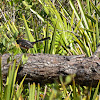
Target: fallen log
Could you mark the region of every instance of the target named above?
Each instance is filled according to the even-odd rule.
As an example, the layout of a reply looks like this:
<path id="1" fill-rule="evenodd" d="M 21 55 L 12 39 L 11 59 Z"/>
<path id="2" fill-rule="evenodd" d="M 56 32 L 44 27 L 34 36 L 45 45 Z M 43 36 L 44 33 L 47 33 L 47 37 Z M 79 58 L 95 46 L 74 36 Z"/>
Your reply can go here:
<path id="1" fill-rule="evenodd" d="M 66 77 L 68 75 L 73 74 L 77 75 L 75 76 L 75 80 L 78 84 L 83 85 L 91 86 L 89 85 L 96 86 L 98 82 L 100 79 L 100 60 L 98 56 L 86 57 L 84 55 L 64 56 L 57 55 L 43 54 L 34 54 L 36 55 L 31 54 L 27 54 L 25 55 L 29 58 L 28 59 L 26 63 L 21 65 L 18 72 L 17 80 L 20 81 L 21 81 L 23 77 L 27 74 L 27 77 L 25 78 L 25 82 L 34 82 L 43 84 L 50 83 L 54 82 L 55 80 L 59 80 L 59 76 Z M 6 78 L 8 71 L 9 65 L 11 65 L 14 63 L 7 63 L 7 59 L 9 58 L 10 54 L 6 54 L 2 55 L 2 71 L 3 79 L 6 80 Z M 23 54 L 19 54 L 15 56 L 14 59 L 17 59 L 17 64 L 19 63 L 21 59 Z M 96 52 L 95 56 L 97 54 Z"/>

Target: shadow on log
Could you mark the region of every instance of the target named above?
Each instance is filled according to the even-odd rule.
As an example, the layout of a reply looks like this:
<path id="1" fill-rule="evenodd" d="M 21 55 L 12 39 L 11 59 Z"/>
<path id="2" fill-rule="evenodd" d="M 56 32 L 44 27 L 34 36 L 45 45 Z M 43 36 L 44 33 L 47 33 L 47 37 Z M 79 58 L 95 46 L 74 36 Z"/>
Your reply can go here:
<path id="1" fill-rule="evenodd" d="M 89 85 L 96 86 L 97 86 L 98 81 L 100 78 L 100 60 L 97 56 L 89 57 L 86 58 L 84 55 L 74 56 L 61 56 L 57 55 L 43 54 L 38 54 L 34 55 L 30 54 L 26 54 L 28 57 L 27 63 L 26 63 L 23 65 L 21 65 L 20 70 L 19 68 L 17 79 L 18 81 L 22 80 L 22 79 L 27 73 L 27 76 L 25 80 L 25 82 L 34 82 L 43 84 L 50 83 L 54 82 L 55 80 L 59 80 L 59 76 L 62 75 L 60 76 L 66 77 L 67 75 L 74 74 L 76 75 L 75 79 L 76 83 L 81 84 L 79 85 L 84 85 L 91 86 Z M 12 63 L 7 64 L 7 58 L 11 55 L 9 54 L 4 54 L 2 57 L 2 69 L 3 79 L 6 80 L 6 78 L 8 71 L 9 65 L 12 65 Z M 15 56 L 15 59 L 17 59 L 17 65 L 20 62 L 22 55 L 23 54 L 19 54 Z"/>

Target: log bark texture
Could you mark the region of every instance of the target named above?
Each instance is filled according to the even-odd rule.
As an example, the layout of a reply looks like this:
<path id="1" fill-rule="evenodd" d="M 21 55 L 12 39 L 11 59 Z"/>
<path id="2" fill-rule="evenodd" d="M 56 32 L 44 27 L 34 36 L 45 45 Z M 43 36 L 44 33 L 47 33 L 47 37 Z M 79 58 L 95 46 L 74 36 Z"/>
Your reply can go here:
<path id="1" fill-rule="evenodd" d="M 21 65 L 18 72 L 17 80 L 19 81 L 23 78 L 26 73 L 27 75 L 25 82 L 34 82 L 43 84 L 50 83 L 54 82 L 55 80 L 59 80 L 59 76 L 62 75 L 60 76 L 66 77 L 68 75 L 73 74 L 77 75 L 75 76 L 75 80 L 78 84 L 83 85 L 91 86 L 89 85 L 96 86 L 98 82 L 100 79 L 100 61 L 99 57 L 95 56 L 91 57 L 87 57 L 87 59 L 84 55 L 74 56 L 62 56 L 58 55 L 42 54 L 38 54 L 34 55 L 30 54 L 26 54 L 28 57 L 27 63 Z M 2 57 L 2 74 L 5 81 L 8 71 L 9 65 L 12 65 L 12 63 L 8 63 L 7 65 L 7 59 L 9 58 L 10 54 L 4 54 Z M 22 54 L 18 54 L 12 59 L 17 59 L 17 64 L 19 63 L 22 57 Z"/>

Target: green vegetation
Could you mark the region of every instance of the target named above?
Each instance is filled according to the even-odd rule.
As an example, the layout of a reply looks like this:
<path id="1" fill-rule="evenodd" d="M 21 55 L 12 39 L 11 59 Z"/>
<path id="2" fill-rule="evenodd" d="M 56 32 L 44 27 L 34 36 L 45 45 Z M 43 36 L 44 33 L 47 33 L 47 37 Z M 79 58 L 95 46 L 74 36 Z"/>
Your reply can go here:
<path id="1" fill-rule="evenodd" d="M 84 54 L 89 57 L 95 52 L 96 48 L 96 47 L 99 43 L 100 21 L 100 4 L 99 0 L 69 0 L 68 5 L 64 7 L 64 1 L 62 0 L 51 0 L 54 1 L 48 0 L 24 0 L 26 1 L 20 0 L 1 0 L 0 3 L 0 54 L 2 54 L 9 53 L 14 55 L 23 53 L 19 46 L 16 42 L 17 39 L 22 38 L 26 40 L 28 40 L 32 42 L 39 39 L 47 37 L 48 37 L 52 38 L 50 40 L 38 43 L 26 52 L 29 53 L 33 53 L 31 54 L 40 53 L 46 53 L 64 55 L 75 55 Z M 0 100 L 13 100 L 11 99 L 18 100 L 22 99 L 21 100 L 25 98 L 25 100 L 41 100 L 39 99 L 48 100 L 81 100 L 79 99 L 86 100 L 99 100 L 99 89 L 100 81 L 98 84 L 96 88 L 89 87 L 76 85 L 74 80 L 74 76 L 67 76 L 65 81 L 63 81 L 62 77 L 58 78 L 60 79 L 60 83 L 48 84 L 43 87 L 34 83 L 30 85 L 23 86 L 23 83 L 26 76 L 23 79 L 20 84 L 16 83 L 17 72 L 20 64 L 20 62 L 15 71 L 16 59 L 14 61 L 13 67 L 10 66 L 6 84 L 5 85 L 2 81 L 1 62 L 2 56 L 0 59 Z M 25 62 L 28 58 L 23 55 L 22 60 Z M 72 81 L 73 81 L 73 85 L 67 85 Z"/>

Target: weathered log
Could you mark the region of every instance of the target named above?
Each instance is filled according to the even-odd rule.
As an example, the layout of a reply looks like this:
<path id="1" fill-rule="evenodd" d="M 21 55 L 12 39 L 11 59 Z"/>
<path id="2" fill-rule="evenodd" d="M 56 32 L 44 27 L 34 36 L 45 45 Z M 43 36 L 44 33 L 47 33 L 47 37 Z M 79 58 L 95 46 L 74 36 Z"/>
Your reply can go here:
<path id="1" fill-rule="evenodd" d="M 30 54 L 26 54 L 28 57 L 27 63 L 21 65 L 18 72 L 17 80 L 19 81 L 23 78 L 26 73 L 27 75 L 25 82 L 34 82 L 43 84 L 50 83 L 54 82 L 55 80 L 59 80 L 59 76 L 66 77 L 68 75 L 73 74 L 77 75 L 75 76 L 75 80 L 78 84 L 82 85 L 86 85 L 90 86 L 91 85 L 96 86 L 100 77 L 100 61 L 99 57 L 95 56 L 91 57 L 85 57 L 84 55 L 74 56 L 62 56 L 58 55 L 42 54 L 38 54 L 34 55 Z M 5 80 L 6 75 L 7 76 L 9 65 L 13 63 L 11 63 L 7 64 L 7 60 L 10 55 L 11 54 L 4 54 L 2 57 L 2 72 L 4 80 Z M 15 59 L 17 59 L 17 64 L 21 60 L 22 54 L 19 54 L 15 56 Z"/>

